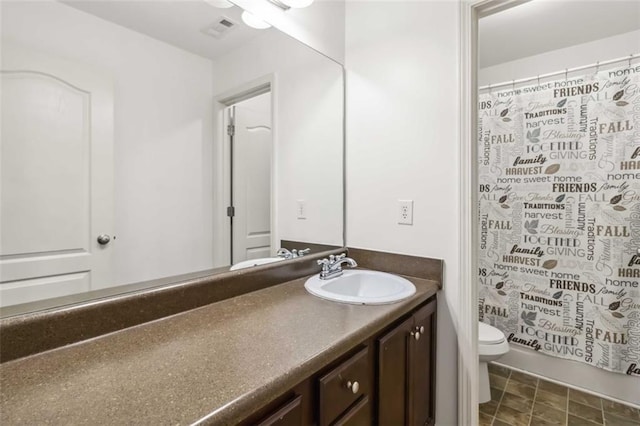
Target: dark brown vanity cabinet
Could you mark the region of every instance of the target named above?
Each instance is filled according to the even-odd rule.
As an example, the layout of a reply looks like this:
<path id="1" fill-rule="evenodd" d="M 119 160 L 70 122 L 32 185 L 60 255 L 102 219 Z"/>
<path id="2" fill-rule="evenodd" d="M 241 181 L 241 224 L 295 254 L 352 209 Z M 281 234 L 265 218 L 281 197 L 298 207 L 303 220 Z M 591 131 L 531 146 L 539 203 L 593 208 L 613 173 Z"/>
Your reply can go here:
<path id="1" fill-rule="evenodd" d="M 345 355 L 303 382 L 271 404 L 253 415 L 241 424 L 266 425 L 372 426 L 433 425 L 435 420 L 435 374 L 436 300 L 434 298 L 380 333 L 363 342 Z"/>
<path id="2" fill-rule="evenodd" d="M 436 301 L 434 300 L 416 311 L 410 317 L 382 336 L 377 340 L 378 360 L 377 372 L 378 376 L 378 393 L 377 416 L 379 425 L 430 425 L 435 423 L 435 369 Z"/>

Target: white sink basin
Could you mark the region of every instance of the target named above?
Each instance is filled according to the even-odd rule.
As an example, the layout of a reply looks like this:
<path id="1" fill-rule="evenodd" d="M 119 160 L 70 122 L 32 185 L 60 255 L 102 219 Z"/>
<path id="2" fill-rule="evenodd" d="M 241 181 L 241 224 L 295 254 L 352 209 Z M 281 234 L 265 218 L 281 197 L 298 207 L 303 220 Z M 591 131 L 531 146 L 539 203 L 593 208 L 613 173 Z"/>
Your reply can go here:
<path id="1" fill-rule="evenodd" d="M 391 274 L 368 270 L 345 270 L 342 276 L 322 281 L 317 274 L 305 281 L 305 287 L 309 293 L 325 299 L 344 303 L 372 305 L 393 303 L 408 298 L 416 292 L 415 286 L 407 279 Z"/>
<path id="2" fill-rule="evenodd" d="M 286 260 L 282 257 L 268 257 L 270 258 L 265 258 L 251 259 L 237 263 L 230 267 L 230 271 L 232 271 L 266 264 Z"/>

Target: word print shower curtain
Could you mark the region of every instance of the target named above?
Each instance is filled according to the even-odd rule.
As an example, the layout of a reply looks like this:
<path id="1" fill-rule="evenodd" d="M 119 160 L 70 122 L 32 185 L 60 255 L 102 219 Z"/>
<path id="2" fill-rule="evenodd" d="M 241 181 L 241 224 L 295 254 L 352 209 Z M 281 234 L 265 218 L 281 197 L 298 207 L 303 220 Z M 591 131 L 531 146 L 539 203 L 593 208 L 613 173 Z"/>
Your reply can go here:
<path id="1" fill-rule="evenodd" d="M 579 361 L 611 371 L 640 376 L 640 238 L 640 64 L 578 77 L 565 78 L 524 87 L 482 93 L 479 97 L 478 159 L 479 163 L 479 307 L 480 319 L 502 330 L 512 344 L 550 355 Z"/>

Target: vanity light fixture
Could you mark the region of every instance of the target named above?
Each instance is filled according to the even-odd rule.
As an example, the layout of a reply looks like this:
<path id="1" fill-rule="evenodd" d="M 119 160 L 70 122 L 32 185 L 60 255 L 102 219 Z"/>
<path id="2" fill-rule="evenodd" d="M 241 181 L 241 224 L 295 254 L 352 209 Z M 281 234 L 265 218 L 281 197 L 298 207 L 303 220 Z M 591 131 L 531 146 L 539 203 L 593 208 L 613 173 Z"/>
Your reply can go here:
<path id="1" fill-rule="evenodd" d="M 203 0 L 207 3 L 217 8 L 221 8 L 223 9 L 230 8 L 234 6 L 234 4 L 226 0 Z"/>
<path id="2" fill-rule="evenodd" d="M 292 8 L 303 8 L 312 4 L 314 0 L 266 0 L 286 12 L 288 10 Z M 252 28 L 261 29 L 271 28 L 270 24 L 247 11 L 243 11 L 241 16 L 244 23 Z M 205 0 L 209 2 L 225 1 L 227 0 Z"/>
<path id="3" fill-rule="evenodd" d="M 266 29 L 271 27 L 271 25 L 252 14 L 246 11 L 243 11 L 241 17 L 244 23 L 250 27 L 257 29 Z"/>
<path id="4" fill-rule="evenodd" d="M 310 6 L 313 2 L 315 0 L 277 0 L 292 8 L 302 8 Z"/>
<path id="5" fill-rule="evenodd" d="M 312 4 L 314 0 L 268 0 L 269 2 L 278 7 L 284 11 L 286 11 L 292 8 L 303 8 L 308 6 Z"/>

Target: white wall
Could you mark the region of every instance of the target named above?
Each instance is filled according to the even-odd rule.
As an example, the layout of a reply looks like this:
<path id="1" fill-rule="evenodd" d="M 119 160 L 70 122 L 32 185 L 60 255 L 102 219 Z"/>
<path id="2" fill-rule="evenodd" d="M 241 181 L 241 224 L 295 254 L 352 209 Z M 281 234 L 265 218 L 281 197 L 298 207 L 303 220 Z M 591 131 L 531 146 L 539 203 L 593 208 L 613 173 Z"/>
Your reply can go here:
<path id="1" fill-rule="evenodd" d="M 465 286 L 458 281 L 458 116 L 458 6 L 456 2 L 442 1 L 417 2 L 405 1 L 347 2 L 346 22 L 347 114 L 347 240 L 348 246 L 445 259 L 444 289 L 440 295 L 438 308 L 437 425 L 457 425 L 457 349 L 453 307 L 457 306 L 459 290 Z M 414 226 L 397 225 L 398 199 L 414 199 Z"/>
<path id="2" fill-rule="evenodd" d="M 114 252 L 115 285 L 174 275 L 212 267 L 211 182 L 212 106 L 211 61 L 58 3 L 50 2 L 2 2 L 2 37 L 34 49 L 86 64 L 112 77 L 114 85 L 115 127 L 115 239 L 109 246 Z"/>
<path id="3" fill-rule="evenodd" d="M 479 85 L 495 84 L 516 79 L 526 78 L 569 68 L 593 64 L 640 52 L 640 30 L 615 36 L 513 61 L 479 70 Z M 640 405 L 640 392 L 638 392 L 638 378 L 613 373 L 578 362 L 548 356 L 541 353 L 522 349 L 511 344 L 510 352 L 498 361 L 505 365 L 532 372 L 541 376 L 592 392 Z"/>
<path id="4" fill-rule="evenodd" d="M 478 73 L 478 83 L 480 87 L 490 84 L 494 85 L 515 80 L 534 77 L 548 73 L 594 64 L 627 56 L 633 53 L 640 53 L 640 30 L 634 31 L 566 48 L 555 50 L 542 54 L 528 57 L 480 69 Z M 578 71 L 577 74 L 584 73 L 584 71 Z M 535 84 L 533 80 L 530 84 Z M 638 62 L 637 58 L 634 63 Z"/>
<path id="5" fill-rule="evenodd" d="M 343 161 L 343 90 L 342 67 L 295 40 L 276 31 L 255 39 L 241 49 L 221 57 L 214 64 L 214 84 L 216 95 L 226 96 L 258 78 L 272 75 L 275 80 L 273 87 L 275 167 L 277 241 L 282 239 L 336 245 L 343 245 L 343 193 L 342 189 Z M 296 202 L 299 198 L 306 201 L 306 219 L 297 219 Z M 222 137 L 220 130 L 217 136 Z"/>

